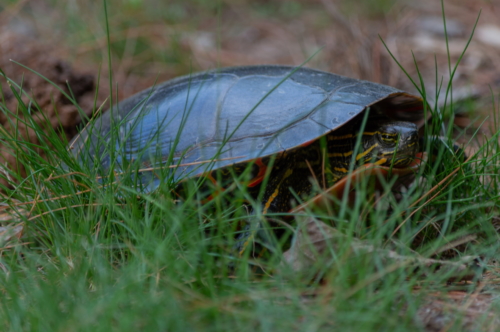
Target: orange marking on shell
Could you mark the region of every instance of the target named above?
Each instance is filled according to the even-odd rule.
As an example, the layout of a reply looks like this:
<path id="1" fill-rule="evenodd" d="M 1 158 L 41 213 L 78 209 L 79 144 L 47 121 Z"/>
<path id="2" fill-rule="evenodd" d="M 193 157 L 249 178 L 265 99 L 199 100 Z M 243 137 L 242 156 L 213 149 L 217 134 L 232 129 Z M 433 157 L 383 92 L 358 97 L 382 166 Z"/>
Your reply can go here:
<path id="1" fill-rule="evenodd" d="M 314 139 L 312 140 L 311 140 L 307 142 L 300 144 L 301 147 L 306 147 L 310 145 L 316 141 L 318 139 Z"/>
<path id="2" fill-rule="evenodd" d="M 259 168 L 258 174 L 254 177 L 248 185 L 248 187 L 253 187 L 261 183 L 262 182 L 267 170 L 267 165 L 263 163 L 261 158 L 259 158 L 255 160 L 255 163 Z"/>
<path id="3" fill-rule="evenodd" d="M 202 200 L 201 201 L 202 204 L 205 204 L 209 202 L 214 199 L 214 195 L 210 194 L 212 195 L 210 195 L 206 198 Z"/>

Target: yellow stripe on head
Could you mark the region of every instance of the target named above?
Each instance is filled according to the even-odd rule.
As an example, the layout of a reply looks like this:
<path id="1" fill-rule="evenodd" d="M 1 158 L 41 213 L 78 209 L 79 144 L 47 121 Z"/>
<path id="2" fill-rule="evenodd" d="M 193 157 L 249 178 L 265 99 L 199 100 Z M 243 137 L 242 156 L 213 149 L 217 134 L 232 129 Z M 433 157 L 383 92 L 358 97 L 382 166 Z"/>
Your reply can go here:
<path id="1" fill-rule="evenodd" d="M 372 152 L 375 148 L 379 146 L 377 143 L 376 143 L 371 146 L 371 147 L 367 149 L 363 152 L 358 154 L 356 157 L 356 161 L 358 161 L 362 158 L 366 156 L 368 154 Z"/>

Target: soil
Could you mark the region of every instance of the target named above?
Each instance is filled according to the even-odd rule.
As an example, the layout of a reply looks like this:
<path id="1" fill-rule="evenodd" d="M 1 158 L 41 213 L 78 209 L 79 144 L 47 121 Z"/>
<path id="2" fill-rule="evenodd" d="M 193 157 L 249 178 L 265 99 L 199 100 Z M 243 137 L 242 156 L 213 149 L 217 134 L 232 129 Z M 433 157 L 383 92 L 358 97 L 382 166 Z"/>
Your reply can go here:
<path id="1" fill-rule="evenodd" d="M 0 68 L 11 81 L 1 78 L 2 95 L 6 108 L 0 115 L 0 124 L 9 135 L 15 135 L 15 127 L 19 128 L 17 134 L 23 137 L 36 145 L 40 144 L 39 138 L 35 135 L 32 124 L 22 123 L 26 120 L 23 114 L 28 114 L 22 111 L 21 107 L 28 106 L 33 121 L 47 130 L 55 130 L 62 139 L 68 140 L 75 136 L 78 130 L 78 126 L 82 121 L 82 116 L 75 104 L 79 105 L 87 118 L 92 115 L 96 93 L 96 87 L 95 74 L 90 71 L 84 71 L 73 68 L 69 62 L 58 57 L 53 47 L 11 32 L 8 30 L 0 35 Z M 0 146 L 0 157 L 1 163 L 12 169 L 18 169 L 25 177 L 25 171 L 16 162 L 15 154 L 10 147 L 11 143 L 3 142 Z M 102 102 L 104 90 L 98 96 L 96 101 L 98 106 Z M 23 66 L 37 70 L 39 74 L 34 73 Z M 19 47 L 19 39 L 23 39 L 23 46 Z M 7 185 L 7 181 L 1 178 L 2 185 Z M 40 154 L 44 154 L 43 149 L 37 149 Z M 70 100 L 67 96 L 73 96 L 74 101 Z M 24 92 L 19 93 L 21 85 Z M 18 103 L 19 96 L 23 102 Z M 46 128 L 49 123 L 51 128 Z"/>

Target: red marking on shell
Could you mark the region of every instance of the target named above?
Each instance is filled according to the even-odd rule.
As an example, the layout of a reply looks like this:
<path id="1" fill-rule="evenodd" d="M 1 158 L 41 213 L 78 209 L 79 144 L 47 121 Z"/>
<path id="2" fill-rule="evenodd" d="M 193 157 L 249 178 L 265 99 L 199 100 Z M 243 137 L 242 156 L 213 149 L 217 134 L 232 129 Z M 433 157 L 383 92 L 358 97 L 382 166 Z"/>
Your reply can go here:
<path id="1" fill-rule="evenodd" d="M 248 187 L 254 187 L 262 182 L 267 170 L 267 165 L 263 163 L 261 158 L 259 158 L 255 160 L 255 166 L 256 164 L 259 168 L 258 174 L 249 182 Z"/>
<path id="2" fill-rule="evenodd" d="M 318 139 L 314 139 L 312 140 L 311 140 L 301 144 L 300 146 L 302 147 L 306 147 L 310 145 L 316 141 Z"/>

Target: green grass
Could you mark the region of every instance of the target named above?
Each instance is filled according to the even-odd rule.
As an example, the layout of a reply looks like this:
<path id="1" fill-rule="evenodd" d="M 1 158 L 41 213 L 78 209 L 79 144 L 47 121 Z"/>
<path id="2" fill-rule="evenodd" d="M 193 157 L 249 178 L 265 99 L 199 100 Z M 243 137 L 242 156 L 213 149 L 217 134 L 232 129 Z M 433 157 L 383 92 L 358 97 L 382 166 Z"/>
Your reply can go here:
<path id="1" fill-rule="evenodd" d="M 76 162 L 56 133 L 43 131 L 35 122 L 16 114 L 27 115 L 37 107 L 36 101 L 26 104 L 20 98 L 18 110 L 9 110 L 0 102 L 0 110 L 26 125 L 37 133 L 41 143 L 37 146 L 4 133 L 1 142 L 10 146 L 29 175 L 25 180 L 13 172 L 4 175 L 13 187 L 6 187 L 3 203 L 9 205 L 14 219 L 2 222 L 3 227 L 23 221 L 25 235 L 19 240 L 4 241 L 0 262 L 4 272 L 0 272 L 0 318 L 4 331 L 333 331 L 421 331 L 414 316 L 431 292 L 449 290 L 447 283 L 450 273 L 429 273 L 424 277 L 408 262 L 390 263 L 382 250 L 352 256 L 352 249 L 357 239 L 381 249 L 391 249 L 408 257 L 440 257 L 433 254 L 450 241 L 472 233 L 477 234 L 477 241 L 468 243 L 456 253 L 459 257 L 467 255 L 480 256 L 487 263 L 498 254 L 498 235 L 490 222 L 498 211 L 498 132 L 464 164 L 443 150 L 417 176 L 416 185 L 409 188 L 400 202 L 395 199 L 388 186 L 382 198 L 376 205 L 370 195 L 370 184 L 365 182 L 358 184 L 356 199 L 348 205 L 346 200 L 337 202 L 334 211 L 313 209 L 306 214 L 335 225 L 343 237 L 339 243 L 327 243 L 326 252 L 331 253 L 305 271 L 295 272 L 280 264 L 281 252 L 264 261 L 231 256 L 236 221 L 247 219 L 247 211 L 241 203 L 247 196 L 244 190 L 234 190 L 234 196 L 220 195 L 210 203 L 202 203 L 196 180 L 187 183 L 182 203 L 171 191 L 175 184 L 166 176 L 164 184 L 156 192 L 142 193 L 134 185 L 134 168 L 118 177 L 111 172 L 101 180 L 96 169 Z M 426 130 L 430 134 L 446 135 L 452 141 L 450 130 L 441 131 L 442 121 L 436 121 Z M 42 160 L 37 148 L 47 152 L 48 160 Z M 19 88 L 13 83 L 11 90 L 19 95 Z M 458 318 L 451 330 L 461 327 Z M 473 285 L 461 285 L 463 289 L 474 289 Z M 129 6 L 142 3 L 129 1 Z M 456 174 L 445 180 L 458 167 Z M 251 270 L 258 265 L 258 273 Z"/>

